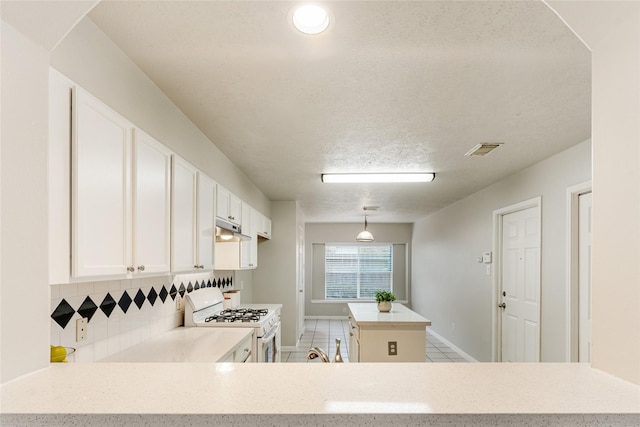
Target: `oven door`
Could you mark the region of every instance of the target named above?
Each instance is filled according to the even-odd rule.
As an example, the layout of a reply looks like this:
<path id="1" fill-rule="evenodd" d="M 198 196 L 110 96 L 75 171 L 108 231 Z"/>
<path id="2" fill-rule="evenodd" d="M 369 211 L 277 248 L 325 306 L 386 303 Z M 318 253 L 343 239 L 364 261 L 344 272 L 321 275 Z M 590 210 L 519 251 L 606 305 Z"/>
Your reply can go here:
<path id="1" fill-rule="evenodd" d="M 272 363 L 280 361 L 280 323 L 277 323 L 269 332 L 262 337 L 257 338 L 257 363 Z"/>

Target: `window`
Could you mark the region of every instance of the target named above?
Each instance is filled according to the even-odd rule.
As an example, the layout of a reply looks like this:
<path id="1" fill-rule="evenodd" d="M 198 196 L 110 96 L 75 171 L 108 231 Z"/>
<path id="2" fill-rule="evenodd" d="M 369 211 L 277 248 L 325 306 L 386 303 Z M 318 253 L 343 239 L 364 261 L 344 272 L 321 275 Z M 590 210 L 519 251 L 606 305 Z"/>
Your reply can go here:
<path id="1" fill-rule="evenodd" d="M 365 245 L 335 244 L 326 244 L 324 257 L 325 265 L 325 299 L 329 300 L 336 299 L 374 299 L 377 291 L 381 290 L 392 291 L 393 287 L 393 244 L 369 244 Z"/>

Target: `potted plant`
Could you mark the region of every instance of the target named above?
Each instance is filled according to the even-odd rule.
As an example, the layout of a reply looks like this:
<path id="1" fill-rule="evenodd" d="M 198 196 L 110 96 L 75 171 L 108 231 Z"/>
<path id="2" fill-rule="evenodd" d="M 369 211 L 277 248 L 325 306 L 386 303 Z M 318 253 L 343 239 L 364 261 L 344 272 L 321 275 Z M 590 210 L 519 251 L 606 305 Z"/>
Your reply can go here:
<path id="1" fill-rule="evenodd" d="M 379 312 L 389 312 L 392 306 L 391 302 L 396 300 L 396 296 L 392 293 L 388 291 L 378 291 L 375 293 L 375 297 L 378 307 Z"/>

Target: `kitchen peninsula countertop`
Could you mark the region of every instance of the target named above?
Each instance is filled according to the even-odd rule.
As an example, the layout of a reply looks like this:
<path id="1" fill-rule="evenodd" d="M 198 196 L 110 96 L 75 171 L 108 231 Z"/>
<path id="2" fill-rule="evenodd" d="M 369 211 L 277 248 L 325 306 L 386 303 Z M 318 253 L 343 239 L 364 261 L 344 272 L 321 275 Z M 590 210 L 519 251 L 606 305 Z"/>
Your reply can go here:
<path id="1" fill-rule="evenodd" d="M 391 311 L 387 312 L 379 312 L 376 303 L 348 303 L 348 307 L 354 318 L 354 321 L 359 325 L 363 325 L 368 323 L 385 324 L 401 324 L 408 323 L 416 325 L 430 326 L 432 322 L 399 303 L 392 303 Z"/>
<path id="2" fill-rule="evenodd" d="M 3 426 L 20 425 L 176 425 L 247 425 L 267 424 L 274 425 L 378 425 L 389 423 L 420 425 L 427 423 L 503 425 L 569 424 L 594 425 L 637 425 L 640 420 L 640 387 L 591 368 L 585 364 L 548 363 L 524 364 L 473 363 L 333 364 L 297 364 L 127 363 L 77 364 L 57 364 L 2 385 L 0 389 L 0 422 Z"/>
<path id="3" fill-rule="evenodd" d="M 240 328 L 178 327 L 106 358 L 98 362 L 134 362 L 159 363 L 166 362 L 199 363 L 214 363 L 222 360 L 231 354 L 235 347 L 254 332 L 254 328 Z"/>

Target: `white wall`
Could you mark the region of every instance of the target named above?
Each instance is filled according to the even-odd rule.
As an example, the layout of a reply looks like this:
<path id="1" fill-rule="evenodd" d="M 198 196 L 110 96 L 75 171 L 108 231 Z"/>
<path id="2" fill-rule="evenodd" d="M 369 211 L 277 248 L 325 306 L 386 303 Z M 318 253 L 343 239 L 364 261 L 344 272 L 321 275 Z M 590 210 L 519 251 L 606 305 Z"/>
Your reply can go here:
<path id="1" fill-rule="evenodd" d="M 312 260 L 312 249 L 313 243 L 321 243 L 332 242 L 336 243 L 347 242 L 355 242 L 355 237 L 363 228 L 363 223 L 307 223 L 305 231 L 305 256 L 306 260 L 305 277 L 305 316 L 334 316 L 346 317 L 347 303 L 312 303 L 312 273 L 313 269 Z M 411 261 L 411 241 L 413 224 L 407 223 L 373 223 L 368 224 L 367 229 L 372 232 L 377 242 L 392 243 L 407 243 L 409 263 L 408 285 L 410 293 L 411 285 L 410 265 Z"/>
<path id="2" fill-rule="evenodd" d="M 0 357 L 1 383 L 26 373 L 48 366 L 49 318 L 48 258 L 47 237 L 48 232 L 47 187 L 48 77 L 48 52 L 32 42 L 6 23 L 1 20 L 1 71 L 2 89 L 1 108 L 2 112 L 0 182 L 0 202 L 2 213 L 0 226 L 2 263 L 0 274 L 1 296 L 0 319 L 2 343 Z"/>
<path id="3" fill-rule="evenodd" d="M 258 249 L 258 268 L 253 271 L 253 284 L 252 291 L 254 303 L 278 303 L 284 305 L 281 312 L 282 334 L 282 346 L 295 346 L 297 341 L 296 330 L 296 307 L 297 303 L 296 276 L 298 233 L 299 226 L 305 224 L 298 203 L 294 201 L 273 201 L 272 206 L 272 239 L 260 243 Z"/>
<path id="4" fill-rule="evenodd" d="M 592 343 L 591 356 L 592 366 L 640 385 L 640 118 L 640 2 L 574 2 L 548 1 L 551 6 L 592 50 L 593 121 L 592 126 L 593 154 L 593 190 L 592 331 Z"/>
<path id="5" fill-rule="evenodd" d="M 478 360 L 492 361 L 492 314 L 494 309 L 492 301 L 492 277 L 485 275 L 485 265 L 475 261 L 484 251 L 493 251 L 493 234 L 492 211 L 542 195 L 541 361 L 563 361 L 565 356 L 565 260 L 566 188 L 591 179 L 590 141 L 585 141 L 451 205 L 415 223 L 413 234 L 412 302 L 413 309 L 431 320 L 435 331 Z"/>
<path id="6" fill-rule="evenodd" d="M 104 102 L 128 120 L 145 131 L 259 211 L 270 217 L 270 202 L 264 195 L 213 143 L 208 139 L 120 49 L 88 18 L 84 18 L 51 53 L 51 65 L 79 85 Z"/>

